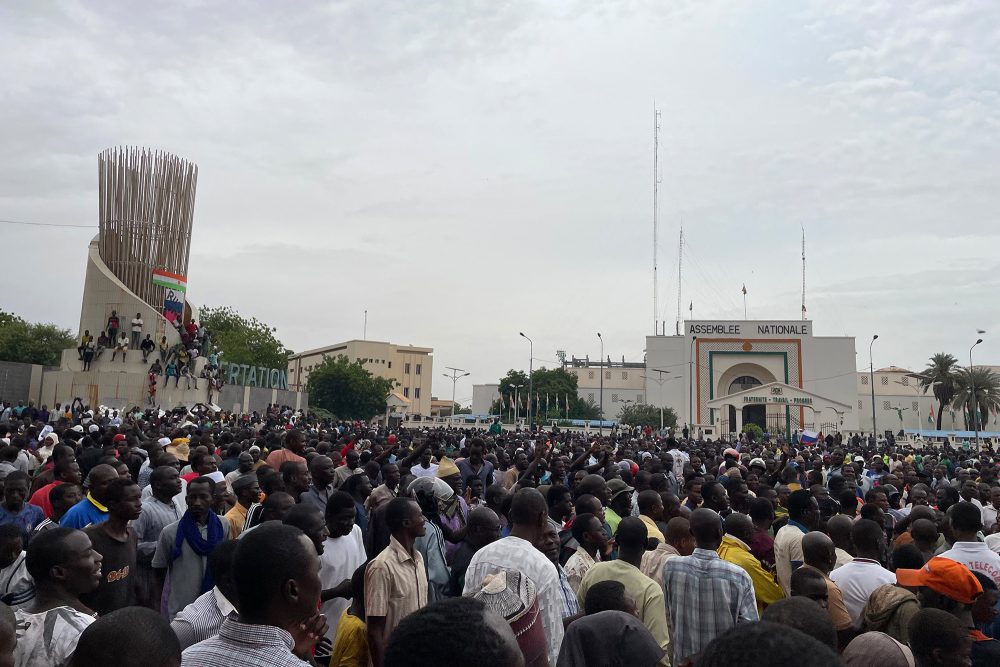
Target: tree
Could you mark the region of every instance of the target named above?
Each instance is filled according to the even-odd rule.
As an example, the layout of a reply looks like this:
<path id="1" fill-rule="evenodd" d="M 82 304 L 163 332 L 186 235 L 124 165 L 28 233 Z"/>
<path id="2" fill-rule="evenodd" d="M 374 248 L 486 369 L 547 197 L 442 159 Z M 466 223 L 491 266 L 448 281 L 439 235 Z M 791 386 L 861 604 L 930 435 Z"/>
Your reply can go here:
<path id="1" fill-rule="evenodd" d="M 533 388 L 534 397 L 532 411 L 538 421 L 567 418 L 566 403 L 569 402 L 569 419 L 597 419 L 599 411 L 596 405 L 589 404 L 578 396 L 578 377 L 562 368 L 549 369 L 542 367 L 532 371 L 530 384 L 527 372 L 511 369 L 499 382 L 499 400 L 491 404 L 491 414 L 510 413 L 510 401 L 516 399 L 519 404 L 519 416 L 527 416 L 527 408 L 529 400 L 529 385 Z M 518 391 L 515 397 L 515 388 L 519 385 L 523 385 Z"/>
<path id="2" fill-rule="evenodd" d="M 970 369 L 963 368 L 956 373 L 956 388 L 952 404 L 955 408 L 963 411 L 967 428 L 983 430 L 983 424 L 989 420 L 989 416 L 993 411 L 1000 410 L 1000 376 L 987 367 L 974 367 Z"/>
<path id="3" fill-rule="evenodd" d="M 660 408 L 647 404 L 636 404 L 630 403 L 622 407 L 618 415 L 618 420 L 622 423 L 631 426 L 641 426 L 648 425 L 658 429 L 660 422 Z M 663 423 L 666 428 L 676 426 L 677 416 L 673 408 L 663 407 Z"/>
<path id="4" fill-rule="evenodd" d="M 366 370 L 360 361 L 350 361 L 345 355 L 339 355 L 335 358 L 326 358 L 312 370 L 307 381 L 310 403 L 343 419 L 369 419 L 386 411 L 387 399 L 394 386 L 393 380 L 378 377 Z"/>
<path id="5" fill-rule="evenodd" d="M 0 311 L 0 358 L 7 361 L 54 366 L 59 366 L 62 350 L 77 348 L 78 344 L 69 330 L 61 328 L 53 324 L 30 323 L 13 314 Z"/>
<path id="6" fill-rule="evenodd" d="M 275 334 L 276 329 L 254 318 L 246 319 L 229 306 L 215 308 L 204 306 L 200 312 L 200 325 L 208 329 L 213 346 L 223 352 L 223 361 L 260 367 L 279 369 L 285 369 L 288 365 L 288 358 L 293 352 L 284 346 Z"/>
<path id="7" fill-rule="evenodd" d="M 927 367 L 920 375 L 919 383 L 925 394 L 931 389 L 939 404 L 937 415 L 937 429 L 941 431 L 943 413 L 946 405 L 950 405 L 953 401 L 956 389 L 956 374 L 958 367 L 958 361 L 953 355 L 945 353 L 936 353 L 930 359 Z"/>

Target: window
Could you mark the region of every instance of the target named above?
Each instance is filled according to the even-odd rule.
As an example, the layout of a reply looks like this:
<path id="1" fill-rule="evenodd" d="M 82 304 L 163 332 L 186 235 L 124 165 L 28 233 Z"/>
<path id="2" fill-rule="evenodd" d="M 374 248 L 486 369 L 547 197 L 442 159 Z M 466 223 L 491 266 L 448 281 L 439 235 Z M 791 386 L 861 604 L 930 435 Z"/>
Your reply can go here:
<path id="1" fill-rule="evenodd" d="M 622 378 L 623 380 L 627 380 L 628 379 L 628 375 L 627 371 L 623 371 L 622 374 Z"/>
<path id="2" fill-rule="evenodd" d="M 888 385 L 888 378 L 887 376 L 883 376 L 879 379 L 881 380 L 881 385 L 886 386 Z"/>
<path id="3" fill-rule="evenodd" d="M 611 373 L 610 371 L 606 371 L 605 374 L 605 379 L 611 380 Z"/>
<path id="4" fill-rule="evenodd" d="M 587 396 L 588 396 L 588 402 L 590 403 L 594 403 L 595 401 L 595 393 L 591 392 L 589 392 Z"/>
<path id="5" fill-rule="evenodd" d="M 414 389 L 414 398 L 418 400 L 421 396 L 421 389 L 418 387 Z"/>
<path id="6" fill-rule="evenodd" d="M 391 369 L 392 367 L 392 362 L 390 361 L 387 362 L 387 367 Z"/>
<path id="7" fill-rule="evenodd" d="M 613 403 L 618 402 L 619 400 L 619 396 L 616 392 L 611 395 L 611 399 Z"/>
<path id="8" fill-rule="evenodd" d="M 861 377 L 861 384 L 864 385 L 868 385 L 869 383 L 869 378 L 866 374 Z"/>
<path id="9" fill-rule="evenodd" d="M 890 401 L 883 401 L 882 404 L 882 410 L 887 411 L 891 409 L 891 406 Z"/>
<path id="10" fill-rule="evenodd" d="M 592 371 L 588 371 L 588 379 L 594 379 L 594 371 L 590 370 Z"/>
<path id="11" fill-rule="evenodd" d="M 863 403 L 860 399 L 858 402 L 858 409 L 861 410 L 863 409 Z"/>
<path id="12" fill-rule="evenodd" d="M 404 374 L 410 374 L 411 370 L 411 366 L 410 363 L 405 363 L 404 366 Z"/>
<path id="13" fill-rule="evenodd" d="M 909 377 L 905 376 L 904 376 L 901 381 L 901 383 L 905 386 L 909 386 Z"/>
<path id="14" fill-rule="evenodd" d="M 416 376 L 421 374 L 422 364 L 416 364 L 415 368 L 415 372 Z"/>
<path id="15" fill-rule="evenodd" d="M 405 398 L 409 398 L 409 388 L 404 388 L 403 390 L 403 394 Z"/>
<path id="16" fill-rule="evenodd" d="M 914 413 L 916 413 L 917 412 L 919 408 L 918 403 L 919 402 L 915 401 L 911 403 L 911 408 Z"/>
<path id="17" fill-rule="evenodd" d="M 643 402 L 643 394 L 639 393 L 641 394 L 637 394 L 636 398 L 636 402 L 640 404 L 644 403 Z"/>

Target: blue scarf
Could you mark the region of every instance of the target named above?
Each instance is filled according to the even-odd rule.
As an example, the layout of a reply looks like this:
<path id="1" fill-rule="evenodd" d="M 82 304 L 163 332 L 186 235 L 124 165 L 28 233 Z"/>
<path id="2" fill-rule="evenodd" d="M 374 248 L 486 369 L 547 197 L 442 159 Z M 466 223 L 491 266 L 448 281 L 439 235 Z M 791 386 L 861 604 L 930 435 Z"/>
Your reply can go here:
<path id="1" fill-rule="evenodd" d="M 193 552 L 199 556 L 206 557 L 224 538 L 223 526 L 220 519 L 214 512 L 209 511 L 207 523 L 207 539 L 201 536 L 198 523 L 187 511 L 179 521 L 175 541 L 170 556 L 171 563 L 182 555 L 182 544 L 186 541 Z M 214 580 L 210 570 L 206 565 L 200 593 L 204 593 L 214 588 Z"/>

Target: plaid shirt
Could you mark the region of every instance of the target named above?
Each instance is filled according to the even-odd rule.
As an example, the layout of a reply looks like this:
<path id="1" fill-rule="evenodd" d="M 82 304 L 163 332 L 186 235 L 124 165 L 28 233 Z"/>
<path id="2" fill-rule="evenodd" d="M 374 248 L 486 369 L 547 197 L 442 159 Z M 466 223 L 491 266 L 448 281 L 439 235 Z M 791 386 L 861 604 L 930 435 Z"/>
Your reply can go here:
<path id="1" fill-rule="evenodd" d="M 578 614 L 580 610 L 576 594 L 570 585 L 565 571 L 561 565 L 556 564 L 559 573 L 562 604 L 562 617 L 565 618 Z"/>
<path id="2" fill-rule="evenodd" d="M 667 560 L 663 568 L 663 582 L 675 664 L 682 664 L 685 659 L 697 655 L 714 639 L 739 623 L 758 621 L 758 616 L 753 585 L 749 576 L 742 568 L 722 560 L 715 551 L 698 548 L 689 556 L 677 556 Z"/>
<path id="3" fill-rule="evenodd" d="M 218 635 L 195 644 L 182 652 L 181 667 L 230 667 L 237 665 L 248 667 L 309 667 L 309 663 L 301 660 L 292 653 L 294 642 L 289 632 L 275 626 L 246 624 L 240 622 L 234 618 L 227 618 L 222 623 Z"/>

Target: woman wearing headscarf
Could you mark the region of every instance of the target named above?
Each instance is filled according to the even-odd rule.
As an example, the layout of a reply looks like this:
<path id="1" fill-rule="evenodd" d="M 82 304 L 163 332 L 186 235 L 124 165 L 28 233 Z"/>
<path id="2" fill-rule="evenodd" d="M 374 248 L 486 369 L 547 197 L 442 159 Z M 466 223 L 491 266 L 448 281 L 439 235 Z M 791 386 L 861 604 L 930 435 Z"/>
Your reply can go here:
<path id="1" fill-rule="evenodd" d="M 842 658 L 848 667 L 915 667 L 915 660 L 909 648 L 883 632 L 867 632 L 858 636 L 850 642 L 842 654 Z"/>

